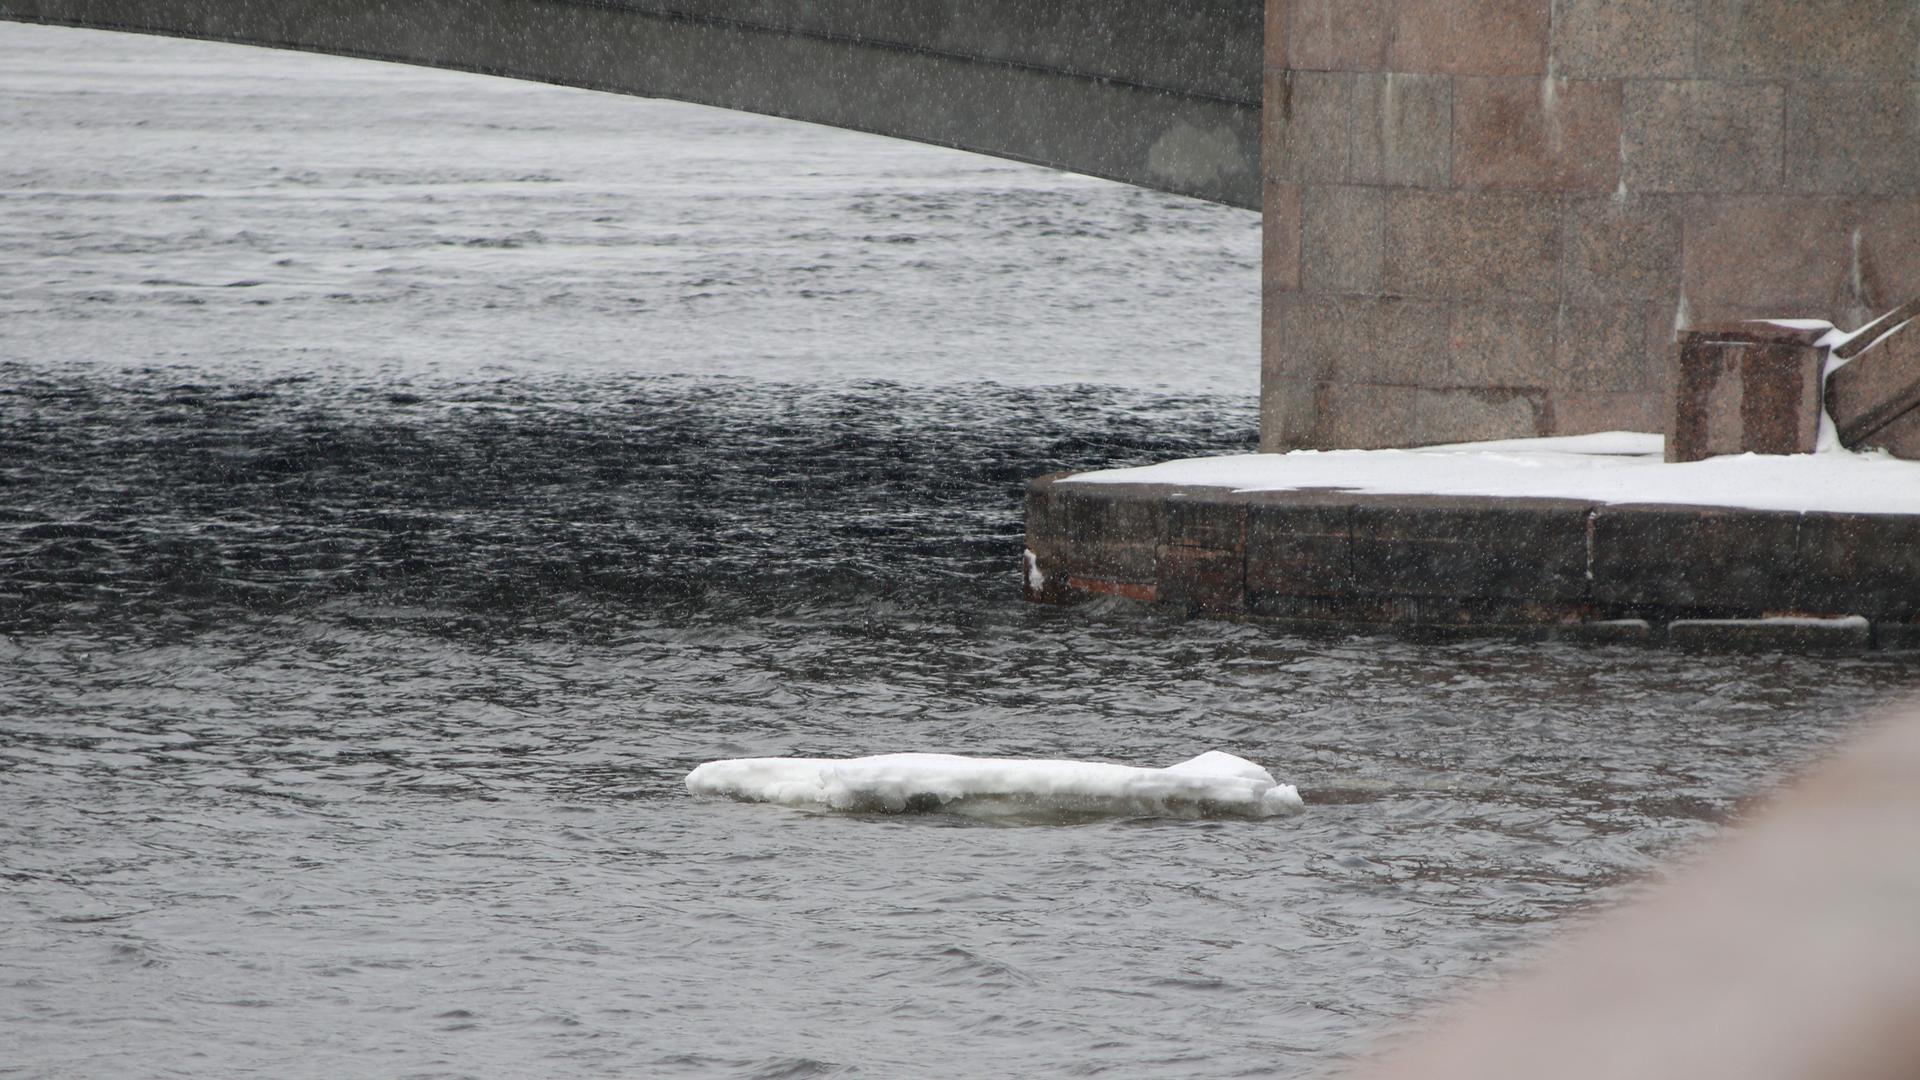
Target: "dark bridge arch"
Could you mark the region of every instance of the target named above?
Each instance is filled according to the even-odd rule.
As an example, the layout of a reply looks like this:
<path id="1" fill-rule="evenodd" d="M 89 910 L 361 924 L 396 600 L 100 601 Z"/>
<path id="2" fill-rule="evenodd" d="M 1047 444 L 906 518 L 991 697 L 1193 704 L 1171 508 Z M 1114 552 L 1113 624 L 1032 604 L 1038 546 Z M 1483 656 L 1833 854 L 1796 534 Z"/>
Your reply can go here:
<path id="1" fill-rule="evenodd" d="M 188 37 L 426 65 L 723 107 L 905 138 L 1063 169 L 1245 208 L 1258 208 L 1262 0 L 281 0 L 0 0 L 0 19 Z"/>

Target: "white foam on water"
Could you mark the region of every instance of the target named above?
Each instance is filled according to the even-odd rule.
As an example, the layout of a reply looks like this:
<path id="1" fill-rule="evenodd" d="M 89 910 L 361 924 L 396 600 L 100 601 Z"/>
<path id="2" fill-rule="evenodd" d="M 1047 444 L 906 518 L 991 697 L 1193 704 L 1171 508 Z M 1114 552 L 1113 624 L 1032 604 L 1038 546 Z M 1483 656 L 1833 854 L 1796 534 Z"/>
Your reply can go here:
<path id="1" fill-rule="evenodd" d="M 931 753 L 897 753 L 849 759 L 765 758 L 720 760 L 699 765 L 685 780 L 690 794 L 794 806 L 858 812 L 951 812 L 985 816 L 1032 814 L 1119 816 L 1232 816 L 1258 818 L 1298 812 L 1304 806 L 1295 786 L 1279 783 L 1259 764 L 1219 751 L 1211 751 L 1169 767 L 1157 769 L 1087 761 L 987 758 Z"/>

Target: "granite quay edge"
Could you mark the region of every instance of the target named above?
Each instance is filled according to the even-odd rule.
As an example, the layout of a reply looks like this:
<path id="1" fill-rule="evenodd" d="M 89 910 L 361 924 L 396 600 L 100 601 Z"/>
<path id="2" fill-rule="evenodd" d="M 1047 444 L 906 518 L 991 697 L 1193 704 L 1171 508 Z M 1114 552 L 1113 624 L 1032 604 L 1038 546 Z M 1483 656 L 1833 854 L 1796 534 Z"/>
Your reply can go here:
<path id="1" fill-rule="evenodd" d="M 1699 648 L 1800 650 L 1920 649 L 1920 516 L 1786 511 L 1669 504 L 1612 504 L 1573 499 L 1384 494 L 1321 490 L 1239 492 L 1228 488 L 1153 484 L 1075 483 L 1063 472 L 1034 480 L 1027 488 L 1027 600 L 1056 605 L 1116 596 L 1187 617 L 1242 619 L 1304 632 L 1382 631 L 1435 639 L 1507 636 L 1591 643 L 1644 643 Z"/>

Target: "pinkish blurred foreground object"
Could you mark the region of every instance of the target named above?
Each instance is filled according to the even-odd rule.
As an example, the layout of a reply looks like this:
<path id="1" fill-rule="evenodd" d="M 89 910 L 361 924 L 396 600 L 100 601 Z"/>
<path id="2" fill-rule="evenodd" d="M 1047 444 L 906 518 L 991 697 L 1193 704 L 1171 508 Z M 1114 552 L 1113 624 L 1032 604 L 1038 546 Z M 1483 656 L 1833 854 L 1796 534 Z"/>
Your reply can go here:
<path id="1" fill-rule="evenodd" d="M 1870 1080 L 1920 1077 L 1920 708 L 1909 708 L 1890 725 L 1859 740 L 1788 791 L 1750 825 L 1646 899 L 1607 916 L 1536 970 L 1516 977 L 1427 1033 L 1391 1050 L 1358 1073 L 1366 1077 L 1489 1080 L 1684 1077 L 1690 1080 L 1785 1080 L 1789 1078 Z"/>

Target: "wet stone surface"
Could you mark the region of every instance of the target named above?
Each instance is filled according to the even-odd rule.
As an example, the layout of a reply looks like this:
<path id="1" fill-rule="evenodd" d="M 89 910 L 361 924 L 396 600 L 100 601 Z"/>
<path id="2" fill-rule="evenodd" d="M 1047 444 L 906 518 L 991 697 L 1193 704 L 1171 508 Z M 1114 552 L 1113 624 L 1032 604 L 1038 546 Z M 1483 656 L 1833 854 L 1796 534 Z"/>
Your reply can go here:
<path id="1" fill-rule="evenodd" d="M 1027 550 L 1049 587 L 1028 589 L 1029 599 L 1060 604 L 1133 586 L 1126 594 L 1193 614 L 1232 617 L 1250 615 L 1330 628 L 1554 635 L 1569 631 L 1576 640 L 1614 639 L 1588 625 L 1652 620 L 1652 641 L 1670 621 L 1855 616 L 1890 628 L 1883 645 L 1905 648 L 1904 625 L 1915 621 L 1920 567 L 1913 515 L 1778 511 L 1662 504 L 1602 504 L 1570 499 L 1364 494 L 1324 490 L 1251 492 L 1141 484 L 1074 483 L 1070 475 L 1036 480 L 1027 491 Z M 1880 639 L 1846 631 L 1842 642 L 1867 647 Z M 1729 627 L 1729 638 L 1759 639 L 1765 635 Z M 1712 636 L 1711 626 L 1688 630 L 1693 639 Z"/>

